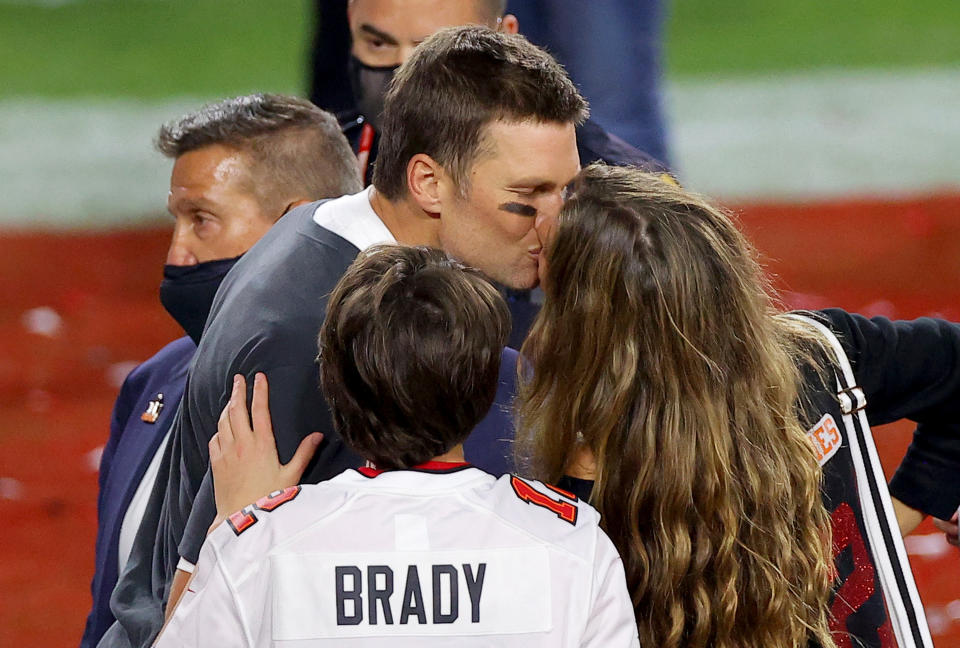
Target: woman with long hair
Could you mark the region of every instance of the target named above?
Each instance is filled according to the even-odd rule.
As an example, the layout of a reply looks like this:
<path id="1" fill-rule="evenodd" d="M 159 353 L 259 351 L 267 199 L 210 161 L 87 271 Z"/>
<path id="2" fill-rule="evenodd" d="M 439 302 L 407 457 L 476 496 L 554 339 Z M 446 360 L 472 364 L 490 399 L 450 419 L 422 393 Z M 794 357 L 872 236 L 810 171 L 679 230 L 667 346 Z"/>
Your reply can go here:
<path id="1" fill-rule="evenodd" d="M 524 383 L 518 398 L 518 455 L 533 475 L 576 491 L 601 511 L 602 525 L 622 555 L 642 645 L 665 647 L 835 646 L 846 647 L 933 646 L 899 532 L 908 532 L 925 513 L 947 518 L 958 506 L 956 425 L 960 423 L 960 325 L 931 318 L 893 322 L 882 317 L 867 318 L 835 309 L 797 315 L 779 309 L 752 247 L 725 212 L 703 198 L 637 169 L 592 165 L 578 175 L 556 223 L 537 219 L 545 245 L 540 271 L 546 300 L 522 351 Z M 869 426 L 904 418 L 922 423 L 888 490 Z"/>
<path id="2" fill-rule="evenodd" d="M 675 186 L 633 169 L 593 166 L 583 171 L 563 210 L 541 282 L 547 299 L 520 354 L 533 369 L 519 396 L 519 449 L 534 477 L 557 484 L 569 471 L 593 478 L 591 502 L 601 513 L 603 526 L 620 551 L 637 616 L 641 645 L 666 648 L 804 646 L 811 640 L 832 647 L 826 614 L 832 579 L 829 519 L 820 497 L 820 468 L 799 416 L 800 365 L 809 360 L 812 333 L 799 322 L 776 313 L 752 247 L 720 210 Z"/>

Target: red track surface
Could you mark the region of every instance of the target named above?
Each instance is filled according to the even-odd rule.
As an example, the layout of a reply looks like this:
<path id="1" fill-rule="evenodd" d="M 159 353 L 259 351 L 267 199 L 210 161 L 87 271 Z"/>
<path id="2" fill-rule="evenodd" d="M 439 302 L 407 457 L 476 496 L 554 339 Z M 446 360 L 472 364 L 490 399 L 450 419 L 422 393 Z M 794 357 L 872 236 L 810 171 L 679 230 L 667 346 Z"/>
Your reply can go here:
<path id="1" fill-rule="evenodd" d="M 127 362 L 144 360 L 179 333 L 157 301 L 157 289 L 167 241 L 167 231 L 152 230 L 116 233 L 46 234 L 7 232 L 0 234 L 0 519 L 4 520 L 0 537 L 0 646 L 69 646 L 78 644 L 88 606 L 95 529 L 97 449 L 105 442 L 111 406 Z M 754 206 L 743 208 L 742 223 L 765 256 L 789 305 L 807 307 L 837 305 L 869 314 L 909 317 L 935 313 L 960 321 L 960 195 L 893 203 L 844 203 L 790 207 Z M 912 561 L 939 647 L 960 646 L 960 602 L 947 609 L 947 603 L 960 599 L 960 555 L 953 549 L 937 557 L 913 556 Z M 876 431 L 884 466 L 892 472 L 910 438 L 910 425 L 894 425 Z M 34 326 L 47 332 L 30 332 L 26 312 L 46 306 L 60 317 L 34 311 Z M 918 533 L 935 532 L 927 522 Z"/>

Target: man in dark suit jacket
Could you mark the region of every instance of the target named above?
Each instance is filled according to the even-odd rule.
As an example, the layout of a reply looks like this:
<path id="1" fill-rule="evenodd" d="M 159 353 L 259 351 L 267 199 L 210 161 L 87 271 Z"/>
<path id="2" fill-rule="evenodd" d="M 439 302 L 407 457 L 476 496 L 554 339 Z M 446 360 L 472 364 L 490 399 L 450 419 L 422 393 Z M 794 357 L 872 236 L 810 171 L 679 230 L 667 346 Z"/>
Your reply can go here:
<path id="1" fill-rule="evenodd" d="M 156 142 L 160 151 L 174 160 L 168 204 L 175 223 L 160 293 L 164 306 L 187 333 L 135 369 L 124 382 L 114 408 L 109 437 L 100 464 L 96 569 L 91 588 L 94 603 L 87 622 L 81 646 L 95 646 L 114 620 L 108 601 L 127 559 L 165 448 L 169 430 L 183 393 L 188 368 L 195 354 L 217 287 L 236 261 L 289 209 L 318 198 L 333 197 L 359 190 L 359 176 L 352 169 L 352 156 L 334 118 L 303 99 L 282 96 L 254 95 L 217 102 L 161 128 Z"/>

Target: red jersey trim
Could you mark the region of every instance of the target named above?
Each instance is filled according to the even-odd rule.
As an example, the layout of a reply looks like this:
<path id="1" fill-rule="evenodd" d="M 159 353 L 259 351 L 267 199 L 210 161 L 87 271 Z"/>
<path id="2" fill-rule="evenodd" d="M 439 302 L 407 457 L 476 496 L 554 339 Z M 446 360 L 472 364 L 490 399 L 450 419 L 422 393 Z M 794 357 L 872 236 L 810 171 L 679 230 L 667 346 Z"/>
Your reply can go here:
<path id="1" fill-rule="evenodd" d="M 405 470 L 441 474 L 456 472 L 473 466 L 467 462 L 428 461 Z M 369 478 L 373 478 L 385 472 L 391 472 L 367 466 L 355 469 L 361 474 Z"/>

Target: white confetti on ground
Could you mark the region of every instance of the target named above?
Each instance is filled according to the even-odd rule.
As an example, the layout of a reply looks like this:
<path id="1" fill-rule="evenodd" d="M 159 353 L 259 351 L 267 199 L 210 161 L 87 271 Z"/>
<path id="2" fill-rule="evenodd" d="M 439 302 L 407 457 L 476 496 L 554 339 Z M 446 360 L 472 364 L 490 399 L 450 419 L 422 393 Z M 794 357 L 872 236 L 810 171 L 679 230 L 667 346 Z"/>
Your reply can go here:
<path id="1" fill-rule="evenodd" d="M 960 600 L 954 600 L 946 604 L 945 609 L 947 615 L 952 619 L 956 620 L 960 620 Z"/>
<path id="2" fill-rule="evenodd" d="M 954 622 L 945 614 L 944 609 L 937 606 L 927 606 L 925 609 L 925 614 L 930 633 L 935 636 L 946 634 Z"/>
<path id="3" fill-rule="evenodd" d="M 43 306 L 25 311 L 21 317 L 21 323 L 28 332 L 49 337 L 56 337 L 62 329 L 63 325 L 63 321 L 60 315 L 51 307 Z"/>
<path id="4" fill-rule="evenodd" d="M 95 472 L 99 471 L 102 455 L 105 447 L 101 445 L 86 453 L 84 456 L 87 466 L 91 471 Z"/>
<path id="5" fill-rule="evenodd" d="M 106 381 L 112 386 L 119 389 L 130 372 L 141 363 L 134 361 L 122 361 L 120 362 L 111 364 L 106 371 Z"/>
<path id="6" fill-rule="evenodd" d="M 947 554 L 951 549 L 951 545 L 948 544 L 943 533 L 911 535 L 903 539 L 908 554 L 915 556 L 921 556 L 929 558 L 938 558 Z"/>
<path id="7" fill-rule="evenodd" d="M 36 388 L 28 390 L 25 400 L 25 404 L 28 411 L 39 414 L 49 411 L 53 403 L 53 397 L 48 391 Z"/>
<path id="8" fill-rule="evenodd" d="M 19 500 L 23 498 L 24 488 L 22 483 L 15 479 L 7 477 L 0 477 L 0 499 L 11 500 Z"/>

